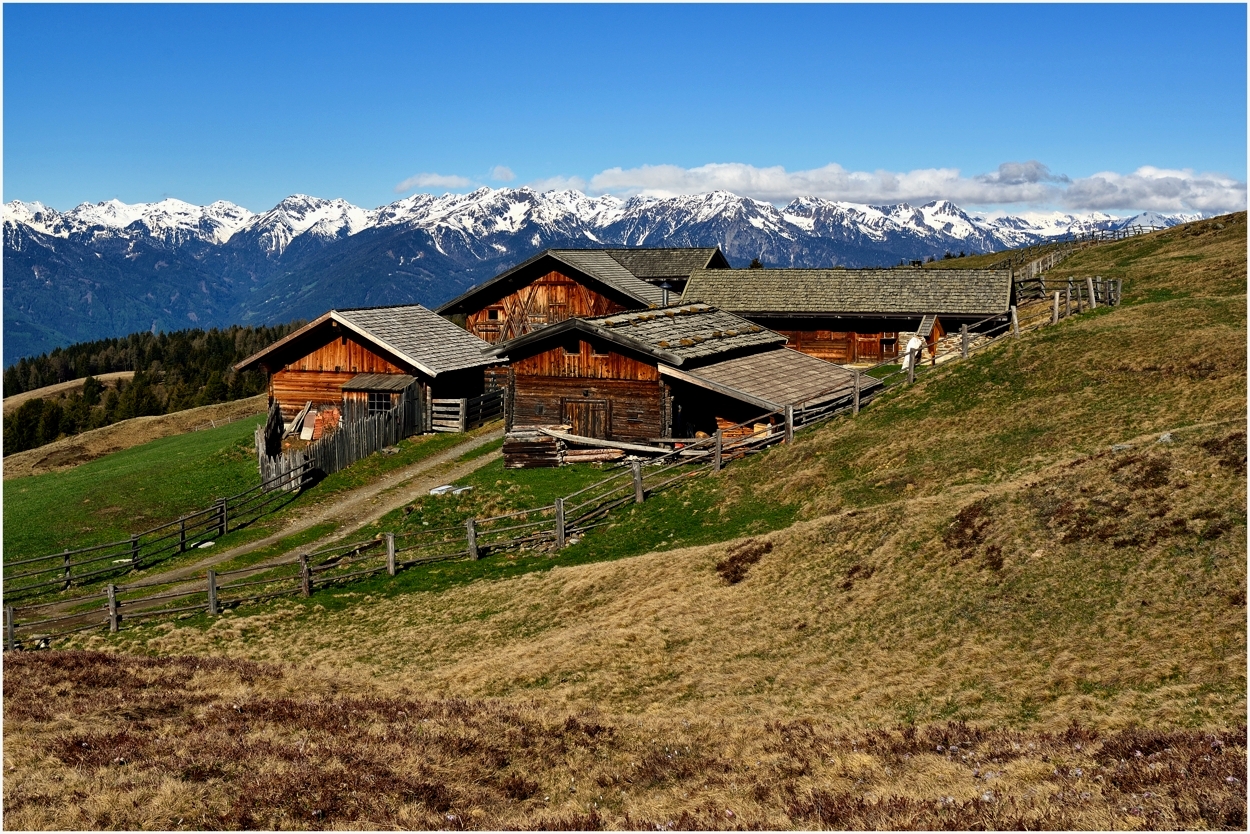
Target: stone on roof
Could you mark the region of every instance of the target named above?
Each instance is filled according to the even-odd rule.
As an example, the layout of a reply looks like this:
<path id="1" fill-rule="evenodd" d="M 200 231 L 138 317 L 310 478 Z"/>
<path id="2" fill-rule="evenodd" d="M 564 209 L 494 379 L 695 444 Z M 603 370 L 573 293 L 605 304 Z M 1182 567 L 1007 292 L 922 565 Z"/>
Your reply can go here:
<path id="1" fill-rule="evenodd" d="M 743 270 L 701 269 L 693 272 L 682 296 L 682 302 L 702 302 L 739 313 L 886 314 L 990 315 L 1006 312 L 1010 306 L 1011 278 L 1010 270 L 935 270 L 911 269 L 865 270 L 823 269 L 763 269 Z"/>

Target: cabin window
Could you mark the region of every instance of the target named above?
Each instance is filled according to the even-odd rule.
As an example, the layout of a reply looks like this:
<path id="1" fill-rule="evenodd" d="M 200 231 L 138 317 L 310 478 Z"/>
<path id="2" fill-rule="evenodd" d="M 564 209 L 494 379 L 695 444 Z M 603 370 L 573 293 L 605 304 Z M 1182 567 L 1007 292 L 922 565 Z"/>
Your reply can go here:
<path id="1" fill-rule="evenodd" d="M 367 393 L 367 410 L 370 415 L 387 412 L 392 408 L 392 394 L 385 392 L 371 392 Z"/>
<path id="2" fill-rule="evenodd" d="M 591 343 L 591 355 L 597 357 L 604 357 L 608 356 L 608 349 L 604 347 L 595 345 L 594 343 Z"/>
<path id="3" fill-rule="evenodd" d="M 541 416 L 545 415 L 545 405 L 542 403 L 536 403 L 533 410 L 535 415 Z"/>
<path id="4" fill-rule="evenodd" d="M 486 312 L 488 321 L 497 322 L 501 319 L 501 308 L 488 308 Z"/>
<path id="5" fill-rule="evenodd" d="M 565 340 L 562 345 L 563 352 L 567 356 L 580 356 L 581 350 L 581 344 L 580 340 L 574 338 L 574 339 Z"/>

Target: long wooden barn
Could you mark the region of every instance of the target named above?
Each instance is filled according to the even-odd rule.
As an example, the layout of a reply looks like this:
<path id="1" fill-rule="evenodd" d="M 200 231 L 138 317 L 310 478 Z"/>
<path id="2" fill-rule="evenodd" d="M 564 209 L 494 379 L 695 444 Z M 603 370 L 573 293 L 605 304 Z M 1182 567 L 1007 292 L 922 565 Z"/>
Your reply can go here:
<path id="1" fill-rule="evenodd" d="M 838 366 L 784 347 L 786 338 L 732 314 L 703 304 L 691 304 L 584 319 L 573 319 L 518 337 L 496 348 L 509 355 L 507 429 L 564 424 L 576 435 L 628 442 L 648 442 L 671 437 L 694 437 L 802 402 L 810 406 L 851 397 L 855 374 Z"/>
<path id="2" fill-rule="evenodd" d="M 691 273 L 697 269 L 726 269 L 730 266 L 718 248 L 691 248 L 687 249 L 549 249 L 479 285 L 441 306 L 437 312 L 462 325 L 471 333 L 490 343 L 504 342 L 574 317 L 597 317 L 626 310 L 661 306 L 677 300 Z"/>
<path id="3" fill-rule="evenodd" d="M 838 364 L 875 362 L 900 356 L 900 333 L 918 333 L 934 351 L 937 340 L 946 333 L 996 315 L 1008 315 L 1015 298 L 1010 270 L 933 270 L 900 268 L 884 270 L 818 269 L 773 269 L 695 270 L 682 296 L 683 303 L 702 302 L 726 309 L 787 337 L 792 348 Z"/>
<path id="4" fill-rule="evenodd" d="M 420 304 L 329 311 L 303 327 L 237 364 L 236 371 L 260 366 L 270 374 L 269 394 L 280 405 L 284 421 L 289 422 L 310 402 L 314 411 L 339 419 L 389 411 L 406 392 L 428 403 L 432 398 L 462 399 L 483 394 L 485 368 L 502 361 L 489 352 L 491 346 Z M 317 437 L 326 418 L 317 423 Z"/>

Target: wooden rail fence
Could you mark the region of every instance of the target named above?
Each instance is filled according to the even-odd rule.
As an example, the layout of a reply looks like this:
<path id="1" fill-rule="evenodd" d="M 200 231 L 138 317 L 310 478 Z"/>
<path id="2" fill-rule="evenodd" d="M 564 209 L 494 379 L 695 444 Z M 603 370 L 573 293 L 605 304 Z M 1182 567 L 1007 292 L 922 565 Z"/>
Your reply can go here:
<path id="1" fill-rule="evenodd" d="M 347 543 L 289 557 L 278 563 L 220 572 L 210 570 L 195 580 L 159 580 L 128 584 L 109 584 L 103 591 L 74 598 L 23 605 L 6 604 L 4 611 L 4 648 L 8 650 L 47 646 L 51 641 L 80 631 L 105 628 L 114 633 L 127 621 L 198 612 L 214 615 L 239 603 L 289 596 L 310 596 L 320 587 L 384 573 L 391 576 L 408 567 L 442 561 L 483 558 L 512 550 L 561 548 L 607 522 L 613 510 L 638 502 L 687 480 L 717 472 L 728 462 L 792 440 L 797 432 L 842 414 L 854 414 L 883 390 L 912 382 L 943 362 L 956 360 L 1073 314 L 1060 309 L 1056 291 L 1050 311 L 1041 300 L 1023 314 L 1016 308 L 964 327 L 939 342 L 939 349 L 925 364 L 921 349 L 912 351 L 896 369 L 894 359 L 857 371 L 851 397 L 824 402 L 829 392 L 720 431 L 646 463 L 631 459 L 617 465 L 609 476 L 548 505 L 485 518 L 472 518 L 461 524 L 401 533 L 383 533 L 379 538 Z M 1088 278 L 1090 298 L 1096 295 L 1098 285 Z M 1105 303 L 1118 303 L 1118 286 Z M 771 425 L 762 431 L 754 427 L 765 422 Z"/>
<path id="2" fill-rule="evenodd" d="M 498 418 L 504 413 L 505 389 L 494 389 L 476 397 L 455 399 L 431 399 L 430 425 L 433 431 L 442 432 L 464 432 Z"/>

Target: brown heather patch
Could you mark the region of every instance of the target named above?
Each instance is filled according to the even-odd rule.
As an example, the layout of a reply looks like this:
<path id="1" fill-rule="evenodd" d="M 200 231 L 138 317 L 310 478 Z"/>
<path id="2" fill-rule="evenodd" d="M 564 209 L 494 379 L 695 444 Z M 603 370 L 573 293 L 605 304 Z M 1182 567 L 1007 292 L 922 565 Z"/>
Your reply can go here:
<path id="1" fill-rule="evenodd" d="M 1059 732 L 993 730 L 956 721 L 848 733 L 819 718 L 674 721 L 664 717 L 618 717 L 486 700 L 381 695 L 361 686 L 353 694 L 331 695 L 332 684 L 301 675 L 317 696 L 303 697 L 240 691 L 248 682 L 272 683 L 275 670 L 232 662 L 196 679 L 182 662 L 76 652 L 65 662 L 54 653 L 15 655 L 5 663 L 7 731 L 4 809 L 9 828 L 224 828 L 653 829 L 866 828 L 949 829 L 1006 828 L 1236 828 L 1245 826 L 1246 731 L 1146 730 L 1136 726 L 1109 733 L 1074 724 Z M 166 698 L 166 714 L 129 720 L 111 714 L 112 701 L 156 695 Z M 89 682 L 95 695 L 96 713 L 83 712 L 83 698 L 71 694 Z M 34 719 L 42 708 L 67 720 Z"/>
<path id="2" fill-rule="evenodd" d="M 748 539 L 731 545 L 726 552 L 726 558 L 718 562 L 715 568 L 727 584 L 732 585 L 742 581 L 747 575 L 751 566 L 759 562 L 763 556 L 771 551 L 773 546 L 771 542 Z"/>

